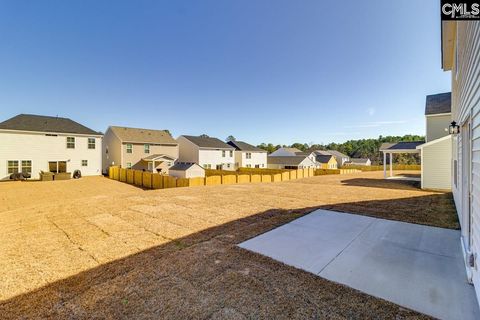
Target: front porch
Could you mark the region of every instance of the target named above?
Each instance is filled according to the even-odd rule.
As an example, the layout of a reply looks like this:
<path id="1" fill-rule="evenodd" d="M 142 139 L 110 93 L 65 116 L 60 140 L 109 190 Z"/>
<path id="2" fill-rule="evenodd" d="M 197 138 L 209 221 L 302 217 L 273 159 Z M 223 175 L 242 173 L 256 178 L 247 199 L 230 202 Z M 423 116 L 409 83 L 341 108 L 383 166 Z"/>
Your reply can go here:
<path id="1" fill-rule="evenodd" d="M 395 176 L 393 168 L 393 158 L 394 154 L 420 154 L 421 150 L 416 148 L 424 143 L 423 141 L 416 141 L 414 142 L 409 142 L 387 143 L 383 143 L 380 148 L 380 150 L 383 154 L 383 170 L 385 179 L 394 179 L 414 181 L 421 181 L 421 177 L 405 176 Z M 388 155 L 389 163 L 388 168 L 389 174 L 387 177 L 387 153 Z"/>

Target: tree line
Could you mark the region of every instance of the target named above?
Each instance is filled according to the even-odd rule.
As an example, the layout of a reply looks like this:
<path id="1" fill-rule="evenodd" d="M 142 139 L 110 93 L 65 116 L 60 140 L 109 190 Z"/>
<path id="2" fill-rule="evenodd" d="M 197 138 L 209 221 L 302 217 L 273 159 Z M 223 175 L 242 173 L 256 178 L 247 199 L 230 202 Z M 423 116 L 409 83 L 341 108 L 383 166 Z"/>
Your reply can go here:
<path id="1" fill-rule="evenodd" d="M 403 136 L 380 136 L 376 139 L 367 139 L 351 140 L 341 143 L 318 144 L 298 143 L 294 143 L 291 145 L 274 145 L 270 143 L 262 143 L 256 147 L 258 147 L 271 153 L 282 147 L 293 147 L 305 152 L 319 150 L 336 150 L 347 155 L 352 158 L 369 158 L 372 162 L 372 164 L 383 164 L 383 156 L 379 150 L 382 143 L 408 142 L 419 141 L 424 141 L 426 137 L 418 135 L 405 135 Z M 417 164 L 421 162 L 418 154 L 394 154 L 394 162 L 400 164 Z"/>

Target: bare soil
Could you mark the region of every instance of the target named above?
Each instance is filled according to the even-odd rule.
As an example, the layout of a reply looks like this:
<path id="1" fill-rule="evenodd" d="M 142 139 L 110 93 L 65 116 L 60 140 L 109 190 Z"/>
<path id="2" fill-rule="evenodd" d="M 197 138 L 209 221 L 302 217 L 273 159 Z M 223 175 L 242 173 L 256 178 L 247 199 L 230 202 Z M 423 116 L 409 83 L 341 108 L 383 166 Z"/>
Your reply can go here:
<path id="1" fill-rule="evenodd" d="M 317 318 L 349 319 L 368 318 L 421 318 L 425 316 L 239 248 L 236 244 L 290 221 L 317 208 L 321 208 L 448 228 L 459 228 L 450 193 L 426 192 L 409 182 L 382 180 L 382 172 L 365 172 L 358 174 L 323 176 L 278 183 L 199 187 L 156 190 L 145 190 L 101 177 L 84 178 L 77 180 L 50 182 L 0 182 L 0 314 L 2 319 L 17 318 L 159 318 L 174 319 Z"/>

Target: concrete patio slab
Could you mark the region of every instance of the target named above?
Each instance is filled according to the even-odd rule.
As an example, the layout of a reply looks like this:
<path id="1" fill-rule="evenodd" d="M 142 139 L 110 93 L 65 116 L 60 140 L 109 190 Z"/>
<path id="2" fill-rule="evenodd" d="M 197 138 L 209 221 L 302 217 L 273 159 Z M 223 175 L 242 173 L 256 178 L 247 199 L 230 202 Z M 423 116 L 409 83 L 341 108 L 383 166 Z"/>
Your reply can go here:
<path id="1" fill-rule="evenodd" d="M 405 307 L 442 319 L 480 319 L 480 314 L 473 286 L 467 283 L 459 239 L 459 231 L 412 224 L 324 210 L 318 210 L 297 220 L 240 244 L 240 247 L 262 254 L 295 267 L 314 273 L 329 280 L 343 284 L 380 298 L 391 301 Z"/>

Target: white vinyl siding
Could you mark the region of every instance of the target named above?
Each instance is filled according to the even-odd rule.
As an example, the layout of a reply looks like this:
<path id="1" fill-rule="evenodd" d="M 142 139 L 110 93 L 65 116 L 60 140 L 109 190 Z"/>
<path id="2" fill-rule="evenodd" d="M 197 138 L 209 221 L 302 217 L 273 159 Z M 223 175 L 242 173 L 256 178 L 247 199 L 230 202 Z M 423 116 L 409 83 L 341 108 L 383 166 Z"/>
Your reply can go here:
<path id="1" fill-rule="evenodd" d="M 477 256 L 476 267 L 472 268 L 472 280 L 475 286 L 478 298 L 480 299 L 480 275 L 479 271 L 480 265 L 480 77 L 480 21 L 457 21 L 457 27 L 456 52 L 457 58 L 452 71 L 452 119 L 459 123 L 464 131 L 465 121 L 471 118 L 471 134 L 470 141 L 463 141 L 464 132 L 460 132 L 457 136 L 456 150 L 452 150 L 457 161 L 458 169 L 458 185 L 453 191 L 459 218 L 463 222 L 462 229 L 462 236 L 468 235 L 469 224 L 465 223 L 466 213 L 468 208 L 465 200 L 469 192 L 471 196 L 470 201 L 471 214 L 470 225 L 471 234 L 470 251 Z M 470 172 L 466 172 L 463 158 L 464 154 L 471 155 Z M 470 146 L 471 150 L 463 150 Z"/>

